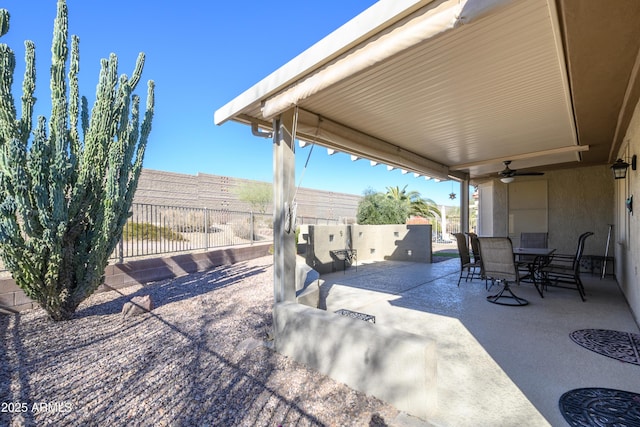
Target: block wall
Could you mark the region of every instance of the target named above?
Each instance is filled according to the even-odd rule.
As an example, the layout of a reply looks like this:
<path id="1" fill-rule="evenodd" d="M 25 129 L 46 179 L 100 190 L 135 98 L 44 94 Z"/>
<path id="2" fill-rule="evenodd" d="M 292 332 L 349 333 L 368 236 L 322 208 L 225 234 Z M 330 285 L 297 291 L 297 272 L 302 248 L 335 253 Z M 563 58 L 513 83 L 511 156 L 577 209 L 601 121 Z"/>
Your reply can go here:
<path id="1" fill-rule="evenodd" d="M 356 249 L 358 261 L 381 261 L 385 260 L 408 261 L 430 263 L 432 259 L 431 234 L 431 225 L 408 225 L 311 225 L 301 229 L 299 241 L 305 244 L 305 256 L 307 264 L 322 274 L 340 270 L 345 267 L 344 260 L 333 252 L 345 249 Z"/>

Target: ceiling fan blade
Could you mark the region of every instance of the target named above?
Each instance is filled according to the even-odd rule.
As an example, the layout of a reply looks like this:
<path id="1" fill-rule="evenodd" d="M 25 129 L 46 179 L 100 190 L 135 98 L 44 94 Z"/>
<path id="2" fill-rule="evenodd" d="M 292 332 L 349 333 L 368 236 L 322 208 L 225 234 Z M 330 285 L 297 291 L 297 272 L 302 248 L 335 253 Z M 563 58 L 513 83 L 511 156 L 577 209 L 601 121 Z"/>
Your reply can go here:
<path id="1" fill-rule="evenodd" d="M 506 168 L 498 173 L 500 177 L 507 178 L 511 178 L 515 176 L 537 176 L 544 175 L 544 172 L 538 172 L 534 171 L 526 172 L 527 171 L 520 172 L 514 169 L 508 168 L 512 161 L 508 160 L 503 162 Z"/>
<path id="2" fill-rule="evenodd" d="M 533 171 L 529 172 L 522 172 L 514 171 L 514 174 L 512 175 L 521 176 L 539 176 L 544 175 L 544 172 L 537 172 Z"/>

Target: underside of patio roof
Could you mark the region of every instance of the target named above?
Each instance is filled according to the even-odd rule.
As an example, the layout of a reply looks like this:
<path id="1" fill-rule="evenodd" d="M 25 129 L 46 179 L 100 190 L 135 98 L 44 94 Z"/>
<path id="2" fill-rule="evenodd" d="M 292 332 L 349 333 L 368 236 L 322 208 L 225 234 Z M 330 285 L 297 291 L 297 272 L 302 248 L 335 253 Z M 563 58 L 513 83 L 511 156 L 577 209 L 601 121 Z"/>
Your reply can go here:
<path id="1" fill-rule="evenodd" d="M 493 175 L 504 167 L 502 160 L 513 160 L 511 168 L 541 170 L 613 162 L 639 95 L 640 1 L 620 0 L 613 2 L 558 0 L 382 0 L 216 111 L 216 125 L 231 120 L 270 129 L 275 116 L 297 107 L 297 137 L 350 154 L 436 178 L 478 179 Z"/>

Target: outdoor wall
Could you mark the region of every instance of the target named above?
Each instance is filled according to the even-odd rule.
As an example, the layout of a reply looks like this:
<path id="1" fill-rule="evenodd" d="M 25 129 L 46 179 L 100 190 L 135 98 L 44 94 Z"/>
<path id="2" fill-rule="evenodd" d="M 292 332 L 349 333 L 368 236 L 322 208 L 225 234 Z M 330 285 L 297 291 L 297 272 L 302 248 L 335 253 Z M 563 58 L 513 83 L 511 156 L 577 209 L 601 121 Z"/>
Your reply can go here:
<path id="1" fill-rule="evenodd" d="M 188 207 L 230 210 L 235 211 L 251 211 L 251 205 L 238 199 L 237 193 L 239 188 L 244 185 L 272 184 L 265 182 L 200 173 L 196 175 L 192 175 L 143 169 L 134 198 L 134 203 L 140 203 Z M 339 193 L 305 188 L 300 188 L 296 194 L 297 208 L 297 216 L 303 220 L 307 217 L 347 220 L 355 218 L 361 196 L 343 193 Z M 271 214 L 274 208 L 269 204 L 264 211 Z"/>
<path id="2" fill-rule="evenodd" d="M 299 241 L 306 242 L 306 260 L 307 264 L 322 274 L 343 269 L 343 260 L 331 255 L 331 251 L 346 249 L 356 249 L 358 262 L 372 260 L 376 261 L 389 260 L 409 261 L 430 263 L 432 255 L 431 240 L 431 225 L 342 225 L 336 226 L 310 225 L 301 229 Z"/>
<path id="3" fill-rule="evenodd" d="M 640 219 L 638 215 L 640 210 L 640 165 L 635 172 L 630 167 L 627 171 L 627 178 L 615 181 L 615 195 L 614 203 L 616 215 L 615 220 L 616 233 L 612 246 L 615 251 L 616 261 L 616 275 L 621 288 L 631 308 L 637 323 L 640 324 L 640 282 L 638 276 L 638 269 L 640 262 Z M 633 154 L 640 156 L 640 103 L 637 104 L 618 156 L 629 160 Z M 634 196 L 634 213 L 628 212 L 625 206 L 625 201 L 629 196 Z"/>
<path id="4" fill-rule="evenodd" d="M 145 259 L 118 264 L 108 265 L 105 271 L 104 284 L 100 286 L 96 292 L 100 292 L 172 278 L 200 271 L 205 271 L 217 266 L 231 264 L 268 255 L 271 242 L 258 244 L 219 249 L 206 252 L 183 254 L 160 258 Z M 34 308 L 36 304 L 24 294 L 22 290 L 17 287 L 13 279 L 9 277 L 0 280 L 0 306 L 16 311 Z"/>
<path id="5" fill-rule="evenodd" d="M 557 252 L 571 254 L 575 252 L 579 235 L 589 230 L 595 234 L 587 239 L 585 246 L 585 255 L 604 255 L 609 224 L 614 222 L 614 181 L 607 165 L 549 171 L 539 177 L 518 177 L 517 180 L 530 182 L 543 180 L 547 182 L 547 192 L 549 247 L 556 248 Z M 496 179 L 479 184 L 480 194 L 480 213 L 483 217 L 480 222 L 481 226 L 478 233 L 481 236 L 508 236 L 509 200 L 508 196 L 509 184 L 505 184 Z M 485 232 L 492 229 L 492 233 Z M 484 197 L 488 193 L 490 197 Z"/>
<path id="6" fill-rule="evenodd" d="M 507 209 L 507 193 L 505 185 L 498 180 L 491 180 L 480 183 L 478 186 L 479 197 L 478 204 L 478 225 L 477 234 L 480 236 L 489 236 L 502 237 L 507 236 Z"/>
<path id="7" fill-rule="evenodd" d="M 608 225 L 614 223 L 614 180 L 608 165 L 554 171 L 546 173 L 544 177 L 548 180 L 549 196 L 549 246 L 556 248 L 559 253 L 574 253 L 577 245 L 578 236 L 588 230 L 595 234 L 586 240 L 584 254 L 589 255 L 604 255 L 607 239 Z"/>

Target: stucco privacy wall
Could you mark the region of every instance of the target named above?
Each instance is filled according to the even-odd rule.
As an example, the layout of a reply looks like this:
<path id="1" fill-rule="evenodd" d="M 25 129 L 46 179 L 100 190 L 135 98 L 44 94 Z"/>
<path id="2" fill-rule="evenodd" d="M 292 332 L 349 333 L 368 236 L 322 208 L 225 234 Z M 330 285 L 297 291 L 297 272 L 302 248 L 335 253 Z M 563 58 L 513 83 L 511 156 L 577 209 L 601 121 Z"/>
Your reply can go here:
<path id="1" fill-rule="evenodd" d="M 177 173 L 143 169 L 134 198 L 134 203 L 140 203 L 187 207 L 217 209 L 223 209 L 235 211 L 251 211 L 251 205 L 238 199 L 238 189 L 245 185 L 263 185 L 272 183 L 200 173 L 196 175 L 181 174 Z M 304 188 L 300 188 L 296 194 L 297 210 L 297 217 L 326 218 L 330 219 L 355 218 L 361 196 Z M 270 205 L 265 208 L 265 213 L 272 213 L 274 208 Z"/>
<path id="2" fill-rule="evenodd" d="M 381 325 L 377 325 L 293 303 L 275 303 L 274 310 L 275 346 L 277 351 L 294 359 L 357 390 L 377 397 L 392 404 L 398 409 L 423 419 L 428 419 L 437 408 L 436 382 L 437 374 L 437 343 L 429 338 Z"/>
<path id="3" fill-rule="evenodd" d="M 431 225 L 359 225 L 354 224 L 337 226 L 325 225 L 311 225 L 301 229 L 299 240 L 306 242 L 306 263 L 321 274 L 343 269 L 343 261 L 332 255 L 331 251 L 346 249 L 356 249 L 358 261 L 373 260 L 377 261 L 388 260 L 409 261 L 430 263 L 432 259 L 431 234 Z"/>
<path id="4" fill-rule="evenodd" d="M 615 201 L 616 219 L 616 236 L 614 240 L 615 252 L 617 260 L 616 267 L 616 275 L 621 288 L 631 308 L 636 322 L 640 325 L 640 283 L 638 272 L 640 261 L 640 219 L 639 215 L 640 197 L 640 167 L 635 171 L 628 169 L 626 179 L 616 181 Z M 629 158 L 634 154 L 640 156 L 640 102 L 636 107 L 618 156 L 622 158 Z M 625 207 L 625 200 L 632 195 L 634 196 L 634 213 L 629 213 Z"/>
<path id="5" fill-rule="evenodd" d="M 220 249 L 202 253 L 184 254 L 161 258 L 144 259 L 120 264 L 108 265 L 105 271 L 104 284 L 99 287 L 97 292 L 107 291 L 185 275 L 191 273 L 207 270 L 217 266 L 231 264 L 255 258 L 269 255 L 271 242 L 264 244 L 258 244 Z M 34 308 L 36 304 L 24 294 L 22 290 L 16 286 L 12 278 L 0 279 L 0 305 L 16 311 Z"/>

